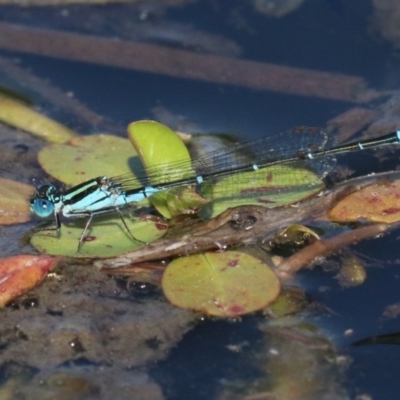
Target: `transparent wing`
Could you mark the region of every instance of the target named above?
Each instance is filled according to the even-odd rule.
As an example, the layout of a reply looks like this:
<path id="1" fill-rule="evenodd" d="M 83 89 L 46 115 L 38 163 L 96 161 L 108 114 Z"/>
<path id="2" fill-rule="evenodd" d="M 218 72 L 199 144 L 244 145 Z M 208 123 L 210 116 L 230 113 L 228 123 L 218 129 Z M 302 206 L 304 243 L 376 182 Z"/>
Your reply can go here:
<path id="1" fill-rule="evenodd" d="M 284 185 L 292 185 L 294 180 L 300 179 L 294 176 L 281 165 L 288 164 L 294 164 L 298 167 L 307 167 L 313 170 L 316 176 L 315 181 L 318 182 L 332 167 L 332 158 L 326 157 L 317 157 L 314 161 L 305 157 L 309 154 L 318 153 L 331 146 L 327 135 L 323 130 L 316 128 L 301 127 L 289 132 L 284 132 L 276 136 L 266 137 L 249 142 L 239 144 L 216 150 L 199 157 L 190 162 L 185 161 L 158 165 L 139 172 L 135 175 L 130 174 L 114 177 L 109 180 L 123 190 L 127 191 L 157 184 L 161 185 L 165 184 L 165 188 L 193 183 L 197 176 L 204 177 L 205 182 L 215 182 L 218 176 L 234 173 L 256 164 L 260 169 L 269 166 L 269 174 L 273 176 L 279 174 L 279 180 Z M 229 187 L 248 177 L 241 177 L 235 175 L 224 186 Z"/>

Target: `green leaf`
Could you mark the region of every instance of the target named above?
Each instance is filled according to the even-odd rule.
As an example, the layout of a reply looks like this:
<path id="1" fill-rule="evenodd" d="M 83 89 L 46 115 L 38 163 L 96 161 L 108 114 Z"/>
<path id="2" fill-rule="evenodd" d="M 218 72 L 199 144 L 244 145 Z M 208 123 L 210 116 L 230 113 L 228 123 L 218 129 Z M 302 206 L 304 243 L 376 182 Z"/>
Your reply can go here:
<path id="1" fill-rule="evenodd" d="M 33 109 L 28 105 L 12 96 L 8 95 L 3 91 L 0 92 L 0 121 L 35 135 L 50 142 L 63 143 L 77 135 L 72 131 L 61 124 L 41 114 Z"/>
<path id="2" fill-rule="evenodd" d="M 209 203 L 196 192 L 194 187 L 179 187 L 158 193 L 150 198 L 151 203 L 158 211 L 162 215 L 169 219 L 175 216 L 186 214 L 193 214 L 198 212 L 203 206 Z"/>
<path id="3" fill-rule="evenodd" d="M 280 292 L 280 283 L 274 272 L 259 260 L 247 254 L 235 251 L 206 253 L 180 258 L 175 260 L 169 264 L 164 273 L 162 283 L 164 294 L 173 305 L 183 308 L 195 310 L 207 314 L 222 317 L 234 317 L 256 311 L 266 307 L 274 301 Z"/>
<path id="4" fill-rule="evenodd" d="M 160 183 L 164 183 L 177 180 L 191 176 L 195 176 L 195 172 L 188 170 L 188 166 L 190 166 L 191 158 L 187 148 L 176 133 L 166 126 L 154 121 L 147 120 L 131 123 L 128 127 L 128 135 L 140 158 L 144 167 L 149 175 L 150 183 L 154 185 Z M 181 164 L 184 168 L 179 168 Z M 179 165 L 175 164 L 179 161 Z"/>
<path id="5" fill-rule="evenodd" d="M 324 186 L 315 173 L 307 169 L 294 165 L 279 165 L 260 169 L 259 171 L 235 174 L 221 180 L 217 183 L 212 185 L 205 185 L 202 194 L 206 200 L 210 200 L 210 205 L 205 207 L 202 211 L 202 216 L 209 218 L 215 217 L 230 207 L 234 207 L 242 205 L 256 205 L 271 208 L 296 203 L 320 191 Z"/>
<path id="6" fill-rule="evenodd" d="M 96 177 L 105 175 L 109 177 L 120 175 L 127 173 L 132 173 L 140 167 L 140 161 L 130 143 L 129 140 L 109 135 L 92 135 L 84 137 L 78 137 L 64 144 L 55 144 L 47 146 L 40 151 L 38 156 L 40 165 L 48 174 L 69 185 L 75 185 Z"/>
<path id="7" fill-rule="evenodd" d="M 42 230 L 32 235 L 31 239 L 31 243 L 38 251 L 48 254 L 75 257 L 83 257 L 100 258 L 116 256 L 134 250 L 160 238 L 165 235 L 168 227 L 165 223 L 157 219 L 147 218 L 130 220 L 128 216 L 124 218 L 125 222 L 135 239 L 130 236 L 119 217 L 115 212 L 110 214 L 101 216 L 95 216 L 86 234 L 83 242 L 78 253 L 78 247 L 79 241 L 86 223 L 87 219 L 72 220 L 68 223 L 63 223 L 59 231 L 53 230 Z"/>
<path id="8" fill-rule="evenodd" d="M 196 172 L 190 169 L 191 161 L 190 155 L 186 146 L 175 132 L 160 123 L 153 121 L 139 121 L 130 124 L 128 128 L 128 134 L 147 172 L 150 179 L 150 183 L 154 185 L 168 182 L 195 176 Z M 178 188 L 154 194 L 150 199 L 151 202 L 160 214 L 167 218 L 185 213 L 192 213 L 207 203 L 207 202 L 192 189 L 182 188 Z"/>

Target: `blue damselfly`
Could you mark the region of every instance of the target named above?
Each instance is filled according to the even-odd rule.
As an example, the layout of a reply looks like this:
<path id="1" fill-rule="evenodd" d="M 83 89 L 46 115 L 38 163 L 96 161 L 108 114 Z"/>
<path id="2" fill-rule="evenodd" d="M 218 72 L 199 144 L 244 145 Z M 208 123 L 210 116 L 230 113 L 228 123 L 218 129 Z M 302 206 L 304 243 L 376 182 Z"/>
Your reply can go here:
<path id="1" fill-rule="evenodd" d="M 232 188 L 251 172 L 266 170 L 270 175 L 283 169 L 285 165 L 292 165 L 299 168 L 308 168 L 314 172 L 315 180 L 303 183 L 308 186 L 320 184 L 322 180 L 333 167 L 335 154 L 380 147 L 386 145 L 400 144 L 400 130 L 378 138 L 353 143 L 335 146 L 323 129 L 303 127 L 273 137 L 267 137 L 217 150 L 198 157 L 190 162 L 184 161 L 154 166 L 135 174 L 127 174 L 115 177 L 100 176 L 79 184 L 66 190 L 62 190 L 53 184 L 40 184 L 30 200 L 32 212 L 43 219 L 54 214 L 57 229 L 60 229 L 60 214 L 64 217 L 87 217 L 88 219 L 79 241 L 80 245 L 94 216 L 112 211 L 118 212 L 125 227 L 130 233 L 119 209 L 127 205 L 135 205 L 157 193 L 179 187 L 193 187 L 200 193 L 203 186 L 213 184 L 225 177 L 230 177 L 226 183 L 226 190 L 232 192 Z M 288 174 L 279 176 L 283 187 L 273 189 L 285 195 L 285 187 L 301 184 L 299 176 Z"/>

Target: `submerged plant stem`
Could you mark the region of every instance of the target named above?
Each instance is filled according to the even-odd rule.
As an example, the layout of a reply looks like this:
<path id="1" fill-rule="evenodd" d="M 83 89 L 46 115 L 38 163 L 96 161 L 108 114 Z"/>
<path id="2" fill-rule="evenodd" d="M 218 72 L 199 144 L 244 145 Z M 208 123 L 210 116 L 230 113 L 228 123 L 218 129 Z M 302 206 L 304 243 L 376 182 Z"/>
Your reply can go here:
<path id="1" fill-rule="evenodd" d="M 7 50 L 23 52 L 39 55 L 111 66 L 130 69 L 188 79 L 245 87 L 255 89 L 344 101 L 357 102 L 368 101 L 379 96 L 379 93 L 367 88 L 364 79 L 360 77 L 309 70 L 247 60 L 236 59 L 175 49 L 163 46 L 116 39 L 111 39 L 52 30 L 32 28 L 20 25 L 5 23 L 0 23 L 0 48 Z"/>

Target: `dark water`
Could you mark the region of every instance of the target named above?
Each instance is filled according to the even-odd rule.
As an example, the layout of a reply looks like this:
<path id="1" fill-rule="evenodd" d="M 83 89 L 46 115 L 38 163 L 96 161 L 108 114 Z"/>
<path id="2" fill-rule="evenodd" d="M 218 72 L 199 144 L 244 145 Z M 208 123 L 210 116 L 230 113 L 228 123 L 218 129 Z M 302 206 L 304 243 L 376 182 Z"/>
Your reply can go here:
<path id="1" fill-rule="evenodd" d="M 301 96 L 174 78 L 130 70 L 69 61 L 9 51 L 1 51 L 0 55 L 20 59 L 20 65 L 66 92 L 73 92 L 76 98 L 98 114 L 106 117 L 121 129 L 117 133 L 122 135 L 124 126 L 135 120 L 155 118 L 153 108 L 162 106 L 174 115 L 182 116 L 194 130 L 226 132 L 247 138 L 270 134 L 298 125 L 325 126 L 328 120 L 354 106 L 349 102 Z M 167 10 L 158 16 L 158 9 L 149 7 L 156 20 L 185 24 L 207 33 L 225 36 L 242 48 L 242 58 L 283 65 L 352 75 L 362 77 L 373 87 L 395 89 L 400 77 L 396 71 L 399 65 L 398 51 L 371 28 L 372 3 L 365 0 L 309 0 L 299 9 L 281 18 L 268 17 L 256 12 L 249 2 L 232 1 L 222 4 L 209 0 Z M 376 399 L 394 399 L 393 394 L 400 391 L 397 369 L 400 346 L 384 345 L 353 347 L 352 342 L 366 337 L 398 331 L 398 319 L 382 318 L 386 306 L 399 302 L 400 269 L 397 230 L 389 235 L 354 246 L 353 250 L 367 259 L 367 281 L 359 287 L 344 289 L 339 286 L 333 275 L 317 269 L 299 274 L 299 281 L 313 301 L 324 305 L 324 309 L 311 318 L 333 343 L 339 353 L 351 357 L 352 361 L 345 374 L 343 385 L 353 399 L 358 394 L 367 394 Z M 165 360 L 151 366 L 151 376 L 162 386 L 167 399 L 216 399 L 225 383 L 239 380 L 250 382 L 262 373 L 252 358 L 262 347 L 262 339 L 257 327 L 263 317 L 245 317 L 242 322 L 205 321 L 189 332 Z M 0 8 L 0 20 L 52 28 L 58 23 L 46 18 L 56 12 L 51 9 L 24 9 L 24 13 L 10 5 Z M 140 11 L 129 5 L 93 6 L 93 12 L 110 13 L 115 17 L 132 12 L 132 18 L 138 18 Z M 112 24 L 97 30 L 110 36 L 121 35 Z M 237 353 L 227 350 L 227 344 L 248 343 L 242 352 Z M 86 6 L 70 6 L 71 13 L 88 12 Z M 356 158 L 362 173 L 371 172 L 361 159 Z M 348 338 L 342 334 L 348 329 L 354 329 L 354 334 Z M 380 104 L 380 100 L 366 106 L 371 109 Z M 79 32 L 79 18 L 73 28 Z M 88 128 L 78 125 L 73 128 L 84 130 Z M 320 291 L 323 286 L 329 290 Z"/>

